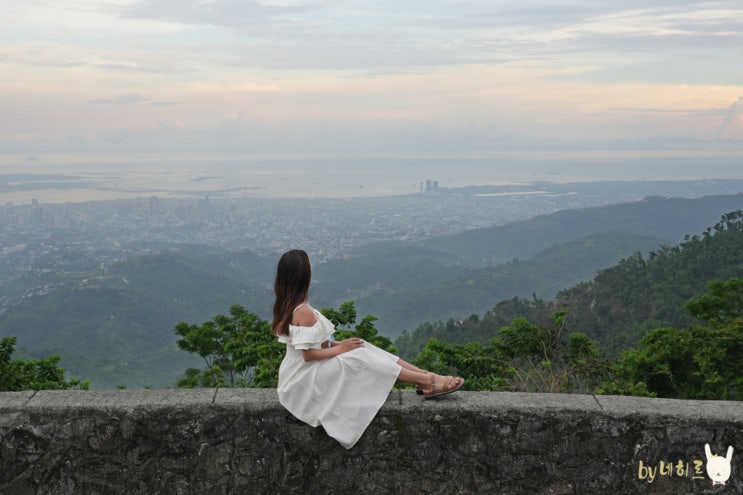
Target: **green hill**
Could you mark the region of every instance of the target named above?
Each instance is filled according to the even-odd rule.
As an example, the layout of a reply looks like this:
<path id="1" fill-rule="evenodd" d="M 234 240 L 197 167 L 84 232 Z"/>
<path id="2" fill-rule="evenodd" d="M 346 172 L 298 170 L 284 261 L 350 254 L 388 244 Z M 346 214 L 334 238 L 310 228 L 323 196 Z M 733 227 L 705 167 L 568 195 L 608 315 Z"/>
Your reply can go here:
<path id="1" fill-rule="evenodd" d="M 179 321 L 202 322 L 224 313 L 236 302 L 252 307 L 265 308 L 270 297 L 267 289 L 242 283 L 235 279 L 240 260 L 255 260 L 255 255 L 232 253 L 221 258 L 200 257 L 195 259 L 173 254 L 163 254 L 133 258 L 112 266 L 108 272 L 89 277 L 42 295 L 31 297 L 0 314 L 1 335 L 18 336 L 20 345 L 34 355 L 55 353 L 62 357 L 61 365 L 73 375 L 91 380 L 93 388 L 111 388 L 118 385 L 163 387 L 171 385 L 193 359 L 181 351 L 176 352 L 173 328 Z"/>
<path id="2" fill-rule="evenodd" d="M 584 332 L 614 353 L 634 343 L 649 329 L 665 326 L 684 327 L 691 323 L 691 317 L 680 309 L 686 302 L 705 293 L 709 281 L 743 277 L 743 211 L 738 210 L 722 216 L 718 223 L 704 230 L 702 234 L 689 237 L 681 244 L 656 250 L 646 258 L 638 254 L 628 257 L 615 266 L 602 271 L 591 281 L 560 292 L 555 300 L 559 306 L 572 308 L 571 327 L 576 331 Z"/>
<path id="3" fill-rule="evenodd" d="M 392 242 L 365 246 L 352 258 L 315 264 L 312 297 L 316 307 L 336 307 L 341 302 L 354 299 L 358 313 L 377 315 L 380 333 L 393 337 L 426 321 L 445 321 L 481 314 L 513 296 L 551 298 L 560 290 L 586 280 L 634 252 L 647 253 L 664 243 L 675 244 L 687 234 L 700 231 L 743 203 L 743 195 L 706 197 L 697 200 L 651 199 L 635 203 L 561 212 L 526 221 L 429 240 L 423 246 Z M 0 316 L 0 336 L 17 336 L 19 347 L 39 358 L 54 352 L 62 356 L 61 366 L 79 378 L 90 379 L 94 388 L 169 386 L 193 360 L 189 356 L 174 349 L 174 326 L 179 322 L 202 323 L 238 304 L 268 320 L 273 299 L 272 288 L 276 259 L 247 252 L 227 252 L 203 246 L 152 246 L 159 254 L 136 256 L 106 267 L 93 266 L 81 252 L 53 253 L 54 260 L 41 260 L 30 271 L 0 288 L 14 300 Z M 575 303 L 586 286 L 578 285 L 575 293 L 564 293 L 564 303 Z M 600 284 L 592 288 L 600 305 L 617 303 L 604 298 Z M 626 331 L 625 327 L 610 328 L 610 335 Z M 628 293 L 623 307 L 630 307 L 632 292 Z M 674 286 L 660 284 L 660 292 Z M 600 337 L 611 343 L 609 334 Z"/>
<path id="4" fill-rule="evenodd" d="M 504 299 L 496 304 L 481 317 L 475 316 L 455 322 L 430 322 L 419 325 L 414 331 L 404 333 L 395 343 L 409 359 L 421 350 L 430 337 L 453 343 L 462 343 L 470 340 L 484 342 L 497 335 L 497 331 L 518 316 L 522 316 L 542 325 L 554 310 L 569 309 L 569 328 L 571 332 L 584 332 L 612 355 L 635 344 L 649 330 L 665 326 L 683 328 L 692 323 L 691 317 L 681 309 L 688 300 L 699 297 L 707 291 L 707 283 L 712 280 L 725 280 L 735 277 L 743 277 L 743 211 L 738 210 L 724 215 L 720 221 L 713 226 L 675 246 L 662 246 L 645 256 L 639 252 L 625 258 L 612 267 L 599 271 L 593 279 L 578 284 L 559 292 L 553 301 L 525 298 Z"/>
<path id="5" fill-rule="evenodd" d="M 433 321 L 464 318 L 474 313 L 479 314 L 494 306 L 498 301 L 516 296 L 531 298 L 534 293 L 541 298 L 552 298 L 562 288 L 592 278 L 599 269 L 608 267 L 635 251 L 646 253 L 660 245 L 659 238 L 619 232 L 608 232 L 590 235 L 561 245 L 548 248 L 527 260 L 511 262 L 492 267 L 477 269 L 458 267 L 451 277 L 451 268 L 446 269 L 432 264 L 418 265 L 417 270 L 435 273 L 439 277 L 427 286 L 412 287 L 404 285 L 382 287 L 366 296 L 359 297 L 355 303 L 360 314 L 373 314 L 379 316 L 378 328 L 386 335 L 396 337 L 405 329 L 413 329 L 422 321 Z"/>

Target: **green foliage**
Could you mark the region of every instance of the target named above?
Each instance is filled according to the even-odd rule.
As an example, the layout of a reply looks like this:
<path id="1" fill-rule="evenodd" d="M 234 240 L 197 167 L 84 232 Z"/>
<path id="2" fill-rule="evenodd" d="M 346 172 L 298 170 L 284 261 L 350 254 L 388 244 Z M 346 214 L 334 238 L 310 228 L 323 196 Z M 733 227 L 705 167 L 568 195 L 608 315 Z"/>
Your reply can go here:
<path id="1" fill-rule="evenodd" d="M 177 383 L 180 388 L 209 387 L 249 387 L 272 388 L 277 386 L 278 372 L 285 350 L 284 344 L 279 343 L 271 330 L 270 323 L 247 311 L 241 305 L 232 305 L 229 316 L 219 315 L 199 326 L 182 322 L 175 326 L 175 333 L 182 337 L 176 343 L 179 348 L 193 354 L 199 355 L 204 361 L 204 369 L 188 368 Z M 323 309 L 322 313 L 337 326 L 336 338 L 341 339 L 357 336 L 385 350 L 396 352 L 390 339 L 378 334 L 374 326 L 375 316 L 368 315 L 352 329 L 347 328 L 356 323 L 356 311 L 353 302 L 345 302 L 337 309 Z"/>
<path id="2" fill-rule="evenodd" d="M 469 390 L 507 390 L 511 388 L 507 378 L 508 370 L 504 364 L 505 360 L 497 348 L 491 345 L 484 345 L 478 342 L 469 342 L 465 344 L 449 344 L 436 339 L 430 339 L 423 351 L 414 361 L 415 365 L 441 375 L 457 375 L 465 378 L 464 389 Z"/>
<path id="3" fill-rule="evenodd" d="M 690 301 L 685 306 L 686 310 L 707 323 L 692 325 L 686 329 L 666 328 L 655 329 L 641 339 L 639 348 L 625 351 L 613 367 L 613 378 L 602 385 L 600 392 L 607 394 L 641 395 L 689 399 L 743 400 L 743 309 L 740 303 L 743 297 L 743 284 L 737 277 L 726 281 L 711 281 L 708 286 L 708 293 Z"/>
<path id="4" fill-rule="evenodd" d="M 554 306 L 535 298 L 531 301 L 518 298 L 501 302 L 478 322 L 472 319 L 420 325 L 412 334 L 404 333 L 396 342 L 409 354 L 423 341 L 431 339 L 415 361 L 418 365 L 449 374 L 459 373 L 467 379 L 468 389 L 498 389 L 540 391 L 592 391 L 600 381 L 599 393 L 703 399 L 743 399 L 743 282 L 740 277 L 743 271 L 743 212 L 735 211 L 722 216 L 721 221 L 700 236 L 688 237 L 680 246 L 660 248 L 645 259 L 639 252 L 600 272 L 593 280 L 559 293 L 556 307 L 570 310 L 556 312 L 554 325 L 545 325 L 542 319 L 546 309 Z M 639 347 L 625 350 L 611 367 L 601 358 L 592 338 L 598 339 L 615 353 L 638 341 Z M 513 316 L 512 322 L 495 331 L 493 326 L 507 314 Z M 569 314 L 573 332 L 566 337 L 565 324 Z M 724 281 L 713 279 L 726 274 L 730 276 Z M 486 335 L 497 335 L 488 344 Z M 467 344 L 465 339 L 473 337 L 477 340 Z"/>
<path id="5" fill-rule="evenodd" d="M 659 244 L 660 239 L 623 232 L 604 232 L 570 240 L 564 244 L 549 246 L 527 259 L 503 259 L 496 265 L 475 269 L 459 266 L 455 272 L 441 270 L 439 278 L 423 286 L 384 284 L 385 290 L 374 290 L 358 298 L 358 304 L 374 314 L 383 314 L 390 334 L 397 336 L 405 329 L 414 328 L 423 320 L 445 320 L 454 315 L 467 315 L 490 308 L 500 300 L 516 297 L 523 298 L 535 293 L 540 297 L 551 297 L 560 290 L 594 276 L 597 269 L 610 266 L 634 251 L 648 252 Z M 438 266 L 433 266 L 428 269 L 440 270 Z"/>
<path id="6" fill-rule="evenodd" d="M 743 314 L 743 279 L 734 277 L 726 281 L 715 280 L 708 282 L 708 292 L 700 297 L 691 301 L 687 302 L 684 308 L 687 312 L 699 319 L 705 321 L 712 323 L 723 323 L 727 321 L 733 320 Z"/>
<path id="7" fill-rule="evenodd" d="M 743 400 L 743 318 L 738 317 L 737 321 L 732 321 L 717 327 L 694 327 L 692 331 L 699 346 L 694 356 L 694 362 L 698 369 L 698 374 L 701 378 L 698 391 L 693 394 L 699 399 Z"/>
<path id="8" fill-rule="evenodd" d="M 501 336 L 497 344 L 510 359 L 526 356 L 536 355 L 548 358 L 550 354 L 554 354 L 553 344 L 551 341 L 554 334 L 550 329 L 540 327 L 531 323 L 525 318 L 521 317 L 514 320 L 511 326 L 503 327 L 500 332 Z"/>
<path id="9" fill-rule="evenodd" d="M 0 391 L 49 390 L 89 389 L 89 381 L 81 381 L 73 378 L 67 381 L 64 376 L 64 369 L 58 367 L 59 357 L 54 355 L 41 359 L 33 359 L 21 360 L 12 358 L 15 349 L 16 337 L 3 337 L 0 341 Z"/>
<path id="10" fill-rule="evenodd" d="M 338 310 L 330 308 L 325 308 L 321 309 L 321 313 L 332 322 L 336 329 L 335 340 L 343 340 L 352 337 L 358 337 L 382 349 L 392 353 L 398 352 L 389 338 L 379 334 L 373 322 L 379 319 L 372 315 L 366 315 L 351 331 L 350 327 L 356 323 L 357 314 L 353 301 L 346 301 L 341 304 Z"/>
<path id="11" fill-rule="evenodd" d="M 182 370 L 190 366 L 198 366 L 198 361 L 176 348 L 172 329 L 178 321 L 202 321 L 228 307 L 236 294 L 250 307 L 265 309 L 270 307 L 268 291 L 258 288 L 256 280 L 270 278 L 275 266 L 259 256 L 248 253 L 225 253 L 222 249 L 203 253 L 207 248 L 177 247 L 186 252 L 136 256 L 104 267 L 99 262 L 93 266 L 71 253 L 56 261 L 55 269 L 37 268 L 28 271 L 35 280 L 20 281 L 22 287 L 15 287 L 16 281 L 0 285 L 0 297 L 12 293 L 18 302 L 0 313 L 0 336 L 18 336 L 34 359 L 52 354 L 60 356 L 60 364 L 73 375 L 89 377 L 95 388 L 115 389 L 120 383 L 136 389 L 151 383 L 155 388 L 172 386 Z M 31 297 L 17 297 L 27 286 L 44 288 Z M 68 266 L 67 256 L 73 256 L 73 267 Z M 127 255 L 123 251 L 114 258 Z"/>
<path id="12" fill-rule="evenodd" d="M 269 323 L 260 319 L 257 315 L 247 312 L 241 305 L 232 305 L 229 316 L 219 315 L 199 326 L 182 322 L 176 325 L 175 333 L 182 337 L 176 343 L 179 348 L 193 354 L 199 355 L 204 361 L 205 367 L 201 370 L 189 368 L 178 382 L 178 386 L 183 388 L 204 387 L 276 387 L 278 370 L 283 354 L 284 346 L 277 341 L 271 330 Z"/>
<path id="13" fill-rule="evenodd" d="M 483 344 L 489 343 L 492 338 L 498 335 L 499 330 L 518 318 L 525 318 L 540 326 L 547 326 L 551 324 L 553 317 L 549 304 L 533 295 L 531 299 L 516 297 L 499 302 L 495 307 L 485 313 L 482 318 L 472 314 L 468 319 L 450 320 L 445 323 L 424 323 L 418 326 L 412 333 L 406 332 L 396 339 L 395 345 L 400 349 L 401 357 L 412 360 L 422 350 L 430 339 L 437 339 L 444 342 L 461 344 L 474 341 Z"/>
<path id="14" fill-rule="evenodd" d="M 521 317 L 514 319 L 511 325 L 501 329 L 500 337 L 492 339 L 487 345 L 477 342 L 469 342 L 465 344 L 448 344 L 436 339 L 430 339 L 424 350 L 414 361 L 416 365 L 444 375 L 459 375 L 465 378 L 465 388 L 471 390 L 508 390 L 538 392 L 584 392 L 592 390 L 608 370 L 608 365 L 600 356 L 594 344 L 583 334 L 569 334 L 565 342 L 567 313 L 556 312 L 551 326 L 538 326 Z"/>
<path id="15" fill-rule="evenodd" d="M 645 334 L 655 328 L 664 327 L 684 328 L 692 324 L 696 318 L 711 318 L 714 312 L 721 312 L 718 317 L 740 310 L 741 301 L 729 298 L 738 289 L 720 287 L 711 291 L 704 299 L 697 302 L 685 313 L 681 310 L 689 300 L 705 294 L 707 281 L 724 280 L 743 276 L 743 211 L 737 210 L 722 216 L 719 222 L 699 236 L 688 237 L 680 245 L 671 247 L 665 246 L 651 253 L 647 259 L 638 253 L 622 260 L 616 266 L 599 272 L 593 280 L 559 292 L 556 302 L 560 307 L 570 307 L 576 315 L 574 328 L 587 334 L 614 355 L 634 344 Z"/>
<path id="16" fill-rule="evenodd" d="M 451 343 L 481 342 L 484 346 L 518 315 L 542 326 L 544 318 L 528 312 L 512 315 L 500 310 L 475 322 L 466 317 L 518 296 L 519 300 L 532 294 L 550 298 L 559 289 L 594 276 L 596 268 L 610 266 L 633 252 L 657 251 L 644 258 L 629 257 L 624 270 L 606 270 L 601 279 L 567 290 L 559 304 L 572 309 L 571 331 L 581 331 L 616 355 L 655 327 L 683 327 L 692 323 L 693 317 L 679 311 L 680 305 L 703 293 L 706 280 L 743 277 L 740 234 L 734 214 L 682 246 L 656 249 L 660 242 L 671 242 L 711 225 L 721 212 L 739 208 L 741 195 L 683 200 L 654 200 L 596 208 L 569 210 L 524 221 L 433 239 L 418 247 L 399 242 L 370 245 L 358 250 L 359 256 L 317 264 L 314 299 L 329 304 L 343 294 L 354 296 L 358 308 L 381 317 L 386 335 L 393 336 L 405 329 L 424 328 L 425 332 L 411 331 L 409 342 L 395 341 L 403 357 L 412 360 L 432 337 Z M 18 279 L 3 281 L 0 295 L 13 302 L 0 316 L 0 335 L 18 335 L 35 358 L 58 354 L 65 369 L 78 376 L 90 377 L 96 387 L 112 388 L 121 383 L 133 388 L 151 384 L 156 387 L 170 386 L 183 368 L 199 366 L 196 357 L 177 350 L 171 330 L 178 321 L 202 321 L 230 305 L 237 293 L 244 304 L 260 315 L 270 315 L 271 291 L 262 283 L 273 278 L 276 260 L 245 252 L 225 252 L 224 248 L 153 242 L 146 247 L 155 255 L 135 256 L 117 263 L 94 261 L 85 250 L 50 251 Z M 118 250 L 106 260 L 129 256 Z M 78 244 L 80 234 L 66 234 Z"/>
<path id="17" fill-rule="evenodd" d="M 508 370 L 514 388 L 519 391 L 542 392 L 592 392 L 608 370 L 608 363 L 601 357 L 594 343 L 583 333 L 567 333 L 568 311 L 558 311 L 553 314 L 554 318 L 553 324 L 549 326 L 537 326 L 522 318 L 517 318 L 512 325 L 501 330 L 501 338 L 493 341 L 509 359 Z"/>

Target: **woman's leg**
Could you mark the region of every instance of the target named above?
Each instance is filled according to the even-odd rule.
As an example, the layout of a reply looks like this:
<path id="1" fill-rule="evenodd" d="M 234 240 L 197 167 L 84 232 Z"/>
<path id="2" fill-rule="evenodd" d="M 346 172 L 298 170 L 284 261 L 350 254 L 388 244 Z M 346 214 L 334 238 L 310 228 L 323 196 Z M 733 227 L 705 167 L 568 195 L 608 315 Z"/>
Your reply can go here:
<path id="1" fill-rule="evenodd" d="M 405 369 L 422 373 L 424 373 L 430 376 L 430 372 L 417 367 L 399 358 L 396 363 Z M 420 395 L 424 393 L 423 388 L 419 385 L 415 385 L 416 393 Z M 430 378 L 429 381 L 430 384 Z"/>
<path id="2" fill-rule="evenodd" d="M 426 370 L 424 370 L 413 365 L 405 361 L 398 357 L 397 364 L 406 369 L 417 372 L 424 373 L 431 373 Z"/>
<path id="3" fill-rule="evenodd" d="M 403 365 L 404 361 L 400 360 L 398 363 L 402 367 L 398 376 L 398 381 L 416 385 L 422 388 L 431 387 L 431 373 L 417 369 L 411 369 Z"/>

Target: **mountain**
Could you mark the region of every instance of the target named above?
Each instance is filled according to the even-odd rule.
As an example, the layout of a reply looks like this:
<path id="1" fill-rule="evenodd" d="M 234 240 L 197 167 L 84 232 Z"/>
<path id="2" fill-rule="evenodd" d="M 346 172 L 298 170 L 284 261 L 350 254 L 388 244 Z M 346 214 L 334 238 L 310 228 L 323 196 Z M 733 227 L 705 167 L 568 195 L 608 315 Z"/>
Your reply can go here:
<path id="1" fill-rule="evenodd" d="M 609 267 L 621 259 L 635 252 L 646 253 L 658 247 L 662 240 L 655 237 L 619 232 L 607 232 L 594 234 L 560 245 L 550 247 L 528 259 L 480 269 L 460 267 L 452 274 L 452 268 L 428 263 L 414 268 L 420 272 L 437 274 L 439 278 L 428 285 L 413 286 L 403 283 L 381 287 L 367 295 L 356 298 L 357 311 L 361 314 L 373 314 L 380 318 L 377 325 L 381 333 L 396 338 L 403 330 L 415 328 L 420 322 L 464 318 L 472 314 L 479 314 L 491 308 L 500 300 L 515 297 L 529 297 L 552 298 L 561 289 L 593 277 L 598 269 Z"/>
<path id="2" fill-rule="evenodd" d="M 567 321 L 569 332 L 582 332 L 594 340 L 610 355 L 615 355 L 633 345 L 649 330 L 666 327 L 685 328 L 695 322 L 683 308 L 686 302 L 707 292 L 707 283 L 713 280 L 727 280 L 734 277 L 743 278 L 743 211 L 738 210 L 723 215 L 716 224 L 674 246 L 661 246 L 645 255 L 638 252 L 599 272 L 591 279 L 562 290 L 552 301 L 525 298 L 500 301 L 482 316 L 475 315 L 456 321 L 424 323 L 411 332 L 406 332 L 394 342 L 406 357 L 413 358 L 431 337 L 452 343 L 462 343 L 470 340 L 486 342 L 517 317 L 525 317 L 536 324 L 549 325 L 551 312 L 569 309 Z"/>
<path id="3" fill-rule="evenodd" d="M 374 314 L 381 334 L 393 337 L 418 326 L 419 322 L 458 319 L 487 311 L 502 300 L 520 296 L 553 297 L 560 290 L 591 279 L 597 272 L 636 252 L 644 254 L 712 225 L 724 213 L 742 206 L 743 195 L 705 197 L 695 200 L 651 198 L 639 202 L 560 212 L 521 222 L 432 239 L 418 245 L 397 242 L 377 243 L 358 250 L 352 258 L 317 263 L 313 268 L 312 302 L 317 308 L 336 307 L 343 301 L 354 300 L 359 315 Z M 34 268 L 1 288 L 14 299 L 0 315 L 0 336 L 17 336 L 19 346 L 33 356 L 60 354 L 62 366 L 78 378 L 91 379 L 95 388 L 112 388 L 118 385 L 168 387 L 195 359 L 175 347 L 174 326 L 181 321 L 200 324 L 218 314 L 226 314 L 232 304 L 240 304 L 265 319 L 270 319 L 273 296 L 272 288 L 276 259 L 247 251 L 229 252 L 206 246 L 184 246 L 156 253 L 129 257 L 111 254 L 111 263 L 92 265 L 82 253 L 49 251 L 55 255 L 53 270 L 40 260 Z"/>
<path id="4" fill-rule="evenodd" d="M 518 259 L 525 260 L 552 245 L 565 243 L 594 233 L 611 231 L 624 232 L 656 237 L 670 244 L 678 243 L 688 234 L 701 231 L 716 222 L 722 214 L 739 209 L 743 204 L 743 194 L 710 196 L 696 199 L 649 197 L 642 201 L 579 209 L 564 210 L 548 215 L 542 215 L 526 220 L 449 235 L 426 241 L 426 248 L 455 256 L 462 264 L 473 267 L 493 265 Z"/>
<path id="5" fill-rule="evenodd" d="M 694 321 L 682 308 L 690 299 L 699 297 L 706 292 L 708 282 L 714 280 L 727 280 L 734 277 L 743 278 L 743 209 L 723 214 L 719 222 L 675 246 L 666 246 L 654 251 L 646 258 L 638 254 L 628 257 L 613 267 L 601 271 L 590 281 L 561 291 L 554 300 L 559 307 L 572 308 L 571 327 L 598 341 L 613 354 L 633 344 L 650 329 L 661 327 L 684 328 Z"/>
<path id="6" fill-rule="evenodd" d="M 419 322 L 457 318 L 489 310 L 499 299 L 536 294 L 540 297 L 552 298 L 561 289 L 592 277 L 596 270 L 605 268 L 636 251 L 646 253 L 663 245 L 680 243 L 687 234 L 700 231 L 713 224 L 725 213 L 743 206 L 743 194 L 710 196 L 696 199 L 649 197 L 642 201 L 563 211 L 526 220 L 430 239 L 419 245 L 388 243 L 378 245 L 372 250 L 367 248 L 356 257 L 339 261 L 330 261 L 317 267 L 313 295 L 330 305 L 353 298 L 359 314 L 373 314 L 379 318 L 380 332 L 392 337 L 416 327 Z M 600 250 L 610 246 L 614 255 L 600 260 L 577 252 L 581 243 L 598 242 L 597 234 L 615 235 Z M 542 258 L 530 259 L 553 248 L 563 251 L 564 259 L 555 259 L 552 264 Z M 572 250 L 576 250 L 576 261 L 582 270 L 567 269 Z M 533 261 L 540 263 L 538 271 L 532 273 L 526 266 Z M 617 236 L 628 235 L 628 243 L 616 243 Z M 560 264 L 567 268 L 560 273 Z M 598 253 L 598 248 L 586 250 Z"/>
<path id="7" fill-rule="evenodd" d="M 240 304 L 250 308 L 261 308 L 264 313 L 271 296 L 262 277 L 260 281 L 253 278 L 256 273 L 252 267 L 258 266 L 260 258 L 251 253 L 225 253 L 215 256 L 192 253 L 193 259 L 180 254 L 165 253 L 149 256 L 140 256 L 115 264 L 106 271 L 27 299 L 0 314 L 1 335 L 18 336 L 19 342 L 32 356 L 57 354 L 62 357 L 61 365 L 73 376 L 92 380 L 93 388 L 112 388 L 119 385 L 164 387 L 171 386 L 187 367 L 194 365 L 194 359 L 176 348 L 173 329 L 178 322 L 201 323 L 218 314 L 225 314 L 231 305 Z M 253 285 L 240 282 L 246 278 L 255 281 Z"/>

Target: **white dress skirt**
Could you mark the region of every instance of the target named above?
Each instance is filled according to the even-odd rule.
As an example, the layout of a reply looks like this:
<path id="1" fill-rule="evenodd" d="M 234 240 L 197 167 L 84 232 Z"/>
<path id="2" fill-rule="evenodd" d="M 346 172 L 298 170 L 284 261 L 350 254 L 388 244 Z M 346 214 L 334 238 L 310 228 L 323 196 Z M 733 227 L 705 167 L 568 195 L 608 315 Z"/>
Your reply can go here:
<path id="1" fill-rule="evenodd" d="M 311 327 L 289 325 L 289 337 L 280 336 L 279 341 L 286 344 L 286 354 L 280 366 L 277 389 L 280 403 L 298 419 L 314 427 L 322 425 L 328 435 L 334 438 L 344 447 L 349 449 L 355 445 L 386 400 L 401 370 L 401 366 L 397 363 L 398 357 L 367 342 L 360 348 L 323 360 L 305 362 L 301 350 L 321 348 L 321 344 L 329 339 L 335 331 L 332 323 L 315 309 L 317 320 Z"/>

